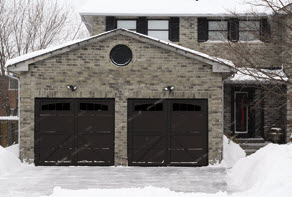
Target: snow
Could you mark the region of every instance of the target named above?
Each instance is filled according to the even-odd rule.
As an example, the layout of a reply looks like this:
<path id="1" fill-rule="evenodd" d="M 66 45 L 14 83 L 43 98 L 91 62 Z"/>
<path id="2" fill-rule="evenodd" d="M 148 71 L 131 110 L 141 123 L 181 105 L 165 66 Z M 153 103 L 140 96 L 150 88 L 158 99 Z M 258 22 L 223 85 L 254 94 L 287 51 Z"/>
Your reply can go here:
<path id="1" fill-rule="evenodd" d="M 131 31 L 126 29 L 120 28 L 120 29 L 108 31 L 85 39 L 77 40 L 66 43 L 65 44 L 49 48 L 42 50 L 37 51 L 21 56 L 11 59 L 7 61 L 5 66 L 6 68 L 9 66 L 25 61 L 36 58 L 60 49 L 71 46 L 75 44 L 81 43 L 92 39 L 100 37 L 115 31 L 124 31 L 133 34 L 138 35 L 136 36 L 147 38 L 154 41 L 162 43 L 166 45 L 171 46 L 175 48 L 180 49 L 184 51 L 209 60 L 217 62 L 221 64 L 225 64 L 231 67 L 235 67 L 232 61 L 220 58 L 210 56 L 204 53 L 199 52 L 188 48 L 161 40 L 146 35 Z"/>
<path id="2" fill-rule="evenodd" d="M 179 2 L 176 0 L 149 0 L 145 1 L 139 0 L 88 0 L 80 10 L 80 15 L 94 15 L 117 16 L 211 16 L 230 15 L 235 12 L 238 14 L 243 14 L 256 12 L 264 15 L 264 13 L 269 13 L 271 9 L 261 6 L 253 6 L 253 9 L 249 3 L 250 2 L 255 3 L 251 0 L 247 1 L 241 0 L 180 0 Z"/>
<path id="3" fill-rule="evenodd" d="M 246 154 L 244 150 L 237 144 L 230 140 L 224 135 L 223 138 L 223 159 L 221 163 L 221 165 L 228 168 L 233 167 L 234 164 L 240 160 L 240 159 L 245 158 Z"/>
<path id="4" fill-rule="evenodd" d="M 187 192 L 191 187 L 198 188 L 204 188 L 208 190 L 212 187 L 219 186 L 218 178 L 223 177 L 222 171 L 219 167 L 183 168 L 160 168 L 110 167 L 37 167 L 25 164 L 21 164 L 17 157 L 13 154 L 17 149 L 17 145 L 5 149 L 0 146 L 0 185 L 1 191 L 0 196 L 6 196 L 21 197 L 26 196 L 35 197 L 64 197 L 68 196 L 73 197 L 82 196 L 91 197 L 102 196 L 113 197 L 117 196 L 122 197 L 159 197 L 163 196 L 174 197 L 271 197 L 279 196 L 284 197 L 290 197 L 292 192 L 292 173 L 291 169 L 292 159 L 292 144 L 288 145 L 284 145 L 270 144 L 259 150 L 254 154 L 244 157 L 238 146 L 232 142 L 228 144 L 228 140 L 225 136 L 224 141 L 224 151 L 232 151 L 228 153 L 224 153 L 224 160 L 233 161 L 229 158 L 235 158 L 233 167 L 229 170 L 226 178 L 228 185 L 228 189 L 214 192 Z M 183 186 L 181 191 L 172 190 L 179 185 Z M 140 187 L 140 185 L 145 185 L 146 182 L 146 186 Z"/>
<path id="5" fill-rule="evenodd" d="M 19 144 L 16 144 L 12 145 L 8 147 L 5 148 L 5 150 L 9 152 L 10 153 L 11 153 L 17 157 L 18 159 L 19 157 Z"/>
<path id="6" fill-rule="evenodd" d="M 235 81 L 266 81 L 271 80 L 288 81 L 288 78 L 283 70 L 284 69 L 279 69 L 275 70 L 263 69 L 247 68 L 242 67 L 244 68 L 236 68 L 237 73 L 232 77 L 228 80 Z"/>
<path id="7" fill-rule="evenodd" d="M 19 120 L 19 117 L 17 116 L 0 116 L 0 120 Z"/>
<path id="8" fill-rule="evenodd" d="M 21 167 L 21 163 L 16 154 L 17 145 L 12 146 L 14 147 L 2 148 L 4 147 L 0 146 L 0 175 L 4 175 L 12 172 L 20 168 Z"/>
<path id="9" fill-rule="evenodd" d="M 292 172 L 291 168 L 292 160 L 292 145 L 285 145 L 269 144 L 255 153 L 245 158 L 238 161 L 228 173 L 228 184 L 230 188 L 237 188 L 242 191 L 246 190 L 250 190 L 249 192 L 257 191 L 260 192 L 265 193 L 269 196 L 291 196 L 292 190 Z M 282 195 L 276 195 L 274 194 L 281 194 Z"/>
<path id="10" fill-rule="evenodd" d="M 83 41 L 87 39 L 78 39 L 80 40 L 76 40 L 68 42 L 64 44 L 52 47 L 45 49 L 32 52 L 15 58 L 11 59 L 6 62 L 5 67 L 7 67 L 11 65 L 17 64 L 17 63 L 21 62 L 46 54 L 59 49 L 75 44 Z M 90 39 L 89 37 L 88 39 Z"/>

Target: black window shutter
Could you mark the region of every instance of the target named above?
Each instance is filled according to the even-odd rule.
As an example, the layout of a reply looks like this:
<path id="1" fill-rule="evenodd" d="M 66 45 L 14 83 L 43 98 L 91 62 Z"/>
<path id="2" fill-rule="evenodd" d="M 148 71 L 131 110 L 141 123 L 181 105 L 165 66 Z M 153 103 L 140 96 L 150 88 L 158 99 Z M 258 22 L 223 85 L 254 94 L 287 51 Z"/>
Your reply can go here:
<path id="1" fill-rule="evenodd" d="M 145 17 L 139 17 L 137 23 L 137 32 L 140 33 L 147 35 L 148 33 L 148 27 L 147 18 Z"/>
<path id="2" fill-rule="evenodd" d="M 106 19 L 106 31 L 110 31 L 111 30 L 116 29 L 116 22 L 115 17 L 109 16 L 107 16 Z"/>
<path id="3" fill-rule="evenodd" d="M 198 18 L 198 42 L 204 42 L 208 40 L 208 22 L 207 18 Z"/>
<path id="4" fill-rule="evenodd" d="M 179 17 L 171 17 L 169 23 L 169 40 L 175 42 L 179 42 L 180 27 L 178 26 L 180 26 L 180 22 Z"/>
<path id="5" fill-rule="evenodd" d="M 239 39 L 239 20 L 237 18 L 233 18 L 229 20 L 229 40 L 233 42 L 237 42 Z"/>
<path id="6" fill-rule="evenodd" d="M 263 18 L 262 20 L 261 18 L 261 41 L 266 42 L 270 41 L 271 34 L 271 30 L 270 25 L 267 18 Z"/>

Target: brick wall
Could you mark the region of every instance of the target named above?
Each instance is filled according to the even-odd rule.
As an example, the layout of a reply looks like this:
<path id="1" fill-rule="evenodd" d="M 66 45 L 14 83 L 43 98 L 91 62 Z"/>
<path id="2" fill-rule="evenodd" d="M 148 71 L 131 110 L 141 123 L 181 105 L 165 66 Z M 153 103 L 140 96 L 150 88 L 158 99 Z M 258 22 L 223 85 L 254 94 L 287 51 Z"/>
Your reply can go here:
<path id="1" fill-rule="evenodd" d="M 281 61 L 281 25 L 275 22 L 271 22 L 272 26 L 272 35 L 273 41 L 268 43 L 260 42 L 248 42 L 237 45 L 237 43 L 233 44 L 228 43 L 224 42 L 198 42 L 197 39 L 198 35 L 197 22 L 197 17 L 180 17 L 180 40 L 176 44 L 205 53 L 212 56 L 224 58 L 232 61 L 236 64 L 240 66 L 246 66 L 250 64 L 243 58 L 249 58 L 254 65 L 264 67 L 278 67 L 282 66 Z M 105 17 L 95 16 L 93 19 L 93 35 L 102 33 L 106 31 L 105 22 Z M 164 17 L 157 18 L 153 17 L 149 17 L 149 19 L 169 19 Z M 233 51 L 242 50 L 243 52 L 239 55 Z M 136 17 L 125 17 L 128 19 Z"/>
<path id="2" fill-rule="evenodd" d="M 55 98 L 115 98 L 115 165 L 127 165 L 127 98 L 183 98 L 208 99 L 209 119 L 209 157 L 210 163 L 221 160 L 222 146 L 222 74 L 212 72 L 212 66 L 203 63 L 151 45 L 120 35 L 118 35 L 109 39 L 92 44 L 85 47 L 50 58 L 30 66 L 29 72 L 24 72 L 20 73 L 21 83 L 21 158 L 29 161 L 33 161 L 34 155 L 34 98 L 38 97 Z M 133 60 L 127 67 L 118 67 L 112 64 L 109 58 L 110 51 L 116 44 L 125 44 L 130 47 L 133 53 Z M 175 91 L 171 94 L 161 91 L 165 85 L 173 85 L 176 87 Z M 78 85 L 77 92 L 72 92 L 66 89 L 67 84 Z"/>

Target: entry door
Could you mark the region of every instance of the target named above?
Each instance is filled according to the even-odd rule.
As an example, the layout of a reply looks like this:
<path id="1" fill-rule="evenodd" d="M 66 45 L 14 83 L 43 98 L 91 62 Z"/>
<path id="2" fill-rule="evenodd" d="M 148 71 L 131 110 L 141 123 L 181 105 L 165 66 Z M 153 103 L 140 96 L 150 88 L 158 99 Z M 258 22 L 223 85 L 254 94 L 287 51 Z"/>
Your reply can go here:
<path id="1" fill-rule="evenodd" d="M 35 164 L 38 165 L 114 165 L 114 99 L 35 99 Z"/>
<path id="2" fill-rule="evenodd" d="M 188 100 L 162 99 L 158 100 L 148 99 L 128 99 L 128 155 L 129 165 L 140 166 L 199 166 L 208 165 L 208 131 L 207 100 Z"/>

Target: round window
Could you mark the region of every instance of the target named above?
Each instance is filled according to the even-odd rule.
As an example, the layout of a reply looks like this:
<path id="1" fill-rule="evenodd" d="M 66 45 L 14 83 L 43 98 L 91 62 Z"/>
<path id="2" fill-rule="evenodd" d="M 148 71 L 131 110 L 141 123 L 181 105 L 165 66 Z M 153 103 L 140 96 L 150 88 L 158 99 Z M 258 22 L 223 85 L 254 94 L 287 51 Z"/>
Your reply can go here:
<path id="1" fill-rule="evenodd" d="M 132 52 L 130 48 L 125 45 L 117 45 L 111 50 L 110 54 L 110 58 L 113 63 L 118 66 L 125 66 L 129 64 L 131 62 L 132 58 Z"/>

